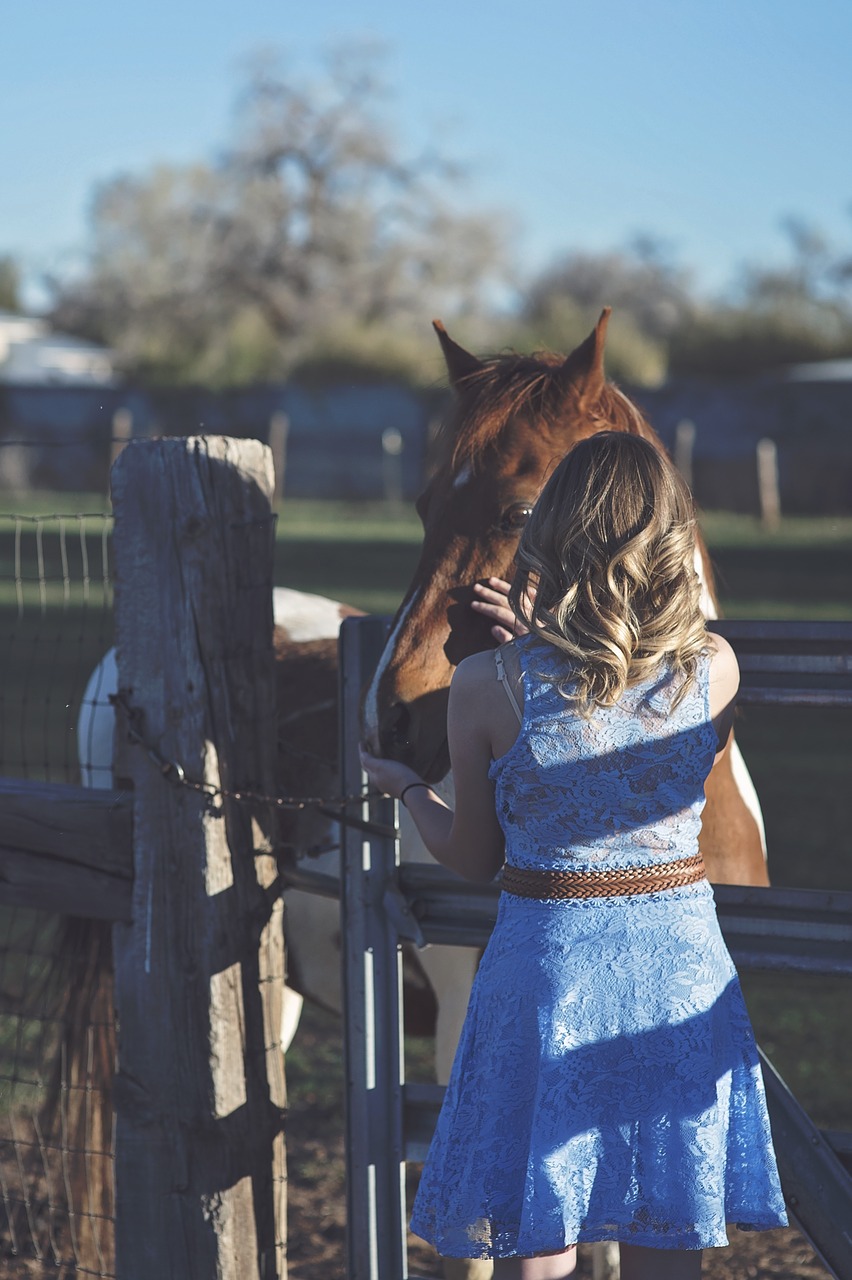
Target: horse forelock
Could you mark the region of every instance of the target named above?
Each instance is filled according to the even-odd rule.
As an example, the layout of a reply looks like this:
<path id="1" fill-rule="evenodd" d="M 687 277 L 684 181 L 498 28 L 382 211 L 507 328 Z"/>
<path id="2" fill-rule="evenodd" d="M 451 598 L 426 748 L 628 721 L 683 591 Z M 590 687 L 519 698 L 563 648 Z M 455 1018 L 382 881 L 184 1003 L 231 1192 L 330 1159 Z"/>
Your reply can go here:
<path id="1" fill-rule="evenodd" d="M 464 378 L 459 388 L 456 410 L 438 436 L 438 466 L 454 477 L 472 472 L 487 454 L 499 451 L 511 426 L 520 422 L 529 424 L 530 429 L 558 433 L 570 417 L 584 435 L 608 428 L 647 436 L 654 433 L 636 405 L 614 384 L 606 383 L 595 403 L 585 406 L 573 398 L 560 375 L 564 365 L 564 357 L 550 352 L 540 352 L 533 355 L 504 354 L 484 359 L 480 369 Z"/>

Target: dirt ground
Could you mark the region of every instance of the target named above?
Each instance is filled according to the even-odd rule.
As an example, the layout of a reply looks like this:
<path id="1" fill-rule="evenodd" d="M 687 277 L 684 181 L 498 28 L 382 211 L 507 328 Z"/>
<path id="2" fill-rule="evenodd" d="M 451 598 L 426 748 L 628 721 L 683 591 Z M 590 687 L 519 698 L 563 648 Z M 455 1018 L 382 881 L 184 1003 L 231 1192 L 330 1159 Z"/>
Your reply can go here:
<path id="1" fill-rule="evenodd" d="M 345 1185 L 339 1040 L 339 1025 L 332 1017 L 308 1009 L 287 1063 L 290 1101 L 287 1137 L 289 1174 L 289 1274 L 292 1280 L 344 1280 Z M 799 1232 L 789 1229 L 760 1233 L 740 1233 L 732 1228 L 730 1247 L 704 1252 L 702 1280 L 830 1280 L 829 1275 Z M 409 1239 L 409 1269 L 412 1276 L 441 1277 L 440 1261 L 432 1249 L 411 1235 Z M 582 1250 L 577 1274 L 580 1280 L 591 1280 L 591 1263 L 587 1249 Z M 410 1167 L 408 1180 L 409 1208 L 416 1186 L 417 1170 Z"/>

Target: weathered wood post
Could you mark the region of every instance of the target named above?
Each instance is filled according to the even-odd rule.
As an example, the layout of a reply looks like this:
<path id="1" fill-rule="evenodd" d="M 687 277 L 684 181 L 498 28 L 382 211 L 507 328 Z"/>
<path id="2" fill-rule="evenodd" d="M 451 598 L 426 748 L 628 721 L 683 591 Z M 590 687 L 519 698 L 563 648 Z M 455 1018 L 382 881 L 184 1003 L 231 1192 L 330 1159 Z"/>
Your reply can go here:
<path id="1" fill-rule="evenodd" d="M 775 530 L 780 526 L 781 512 L 778 455 L 777 447 L 774 441 L 768 438 L 762 438 L 756 447 L 758 486 L 761 521 L 764 527 L 770 530 Z"/>
<path id="2" fill-rule="evenodd" d="M 287 454 L 287 449 L 290 425 L 289 418 L 284 412 L 276 411 L 270 419 L 268 438 L 269 447 L 272 452 L 274 468 L 274 499 L 279 501 L 283 498 L 285 481 Z"/>
<path id="3" fill-rule="evenodd" d="M 381 433 L 383 494 L 384 502 L 393 507 L 399 508 L 403 501 L 403 462 L 404 440 L 400 431 L 394 427 L 388 427 Z"/>
<path id="4" fill-rule="evenodd" d="M 114 929 L 116 1005 L 119 1024 L 119 1066 L 115 1081 L 116 1133 L 117 1263 L 121 1280 L 266 1280 L 285 1273 L 284 1063 L 278 1043 L 283 966 L 283 938 L 270 805 L 220 795 L 210 798 L 182 784 L 177 769 L 164 773 L 157 759 L 175 761 L 187 779 L 232 792 L 274 792 L 275 705 L 272 639 L 272 464 L 269 450 L 257 441 L 198 437 L 130 443 L 114 469 L 116 636 L 120 691 L 146 744 L 126 749 L 125 760 L 134 789 L 134 863 L 133 922 Z"/>
<path id="5" fill-rule="evenodd" d="M 131 411 L 125 407 L 115 411 L 112 420 L 112 431 L 110 455 L 110 469 L 113 465 L 132 437 L 133 431 L 133 420 Z"/>
<path id="6" fill-rule="evenodd" d="M 693 456 L 696 437 L 696 428 L 691 421 L 685 419 L 678 422 L 675 433 L 674 456 L 675 464 L 689 489 L 693 490 Z"/>

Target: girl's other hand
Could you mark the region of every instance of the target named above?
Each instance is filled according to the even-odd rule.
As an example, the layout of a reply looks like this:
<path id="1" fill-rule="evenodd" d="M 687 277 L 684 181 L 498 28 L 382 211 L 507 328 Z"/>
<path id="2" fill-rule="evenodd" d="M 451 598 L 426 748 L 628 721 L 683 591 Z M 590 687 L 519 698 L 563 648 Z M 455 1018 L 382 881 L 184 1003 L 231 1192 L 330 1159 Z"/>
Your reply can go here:
<path id="1" fill-rule="evenodd" d="M 471 606 L 476 612 L 492 621 L 491 634 L 500 644 L 509 641 L 516 637 L 527 633 L 528 629 L 514 614 L 508 604 L 507 598 L 510 587 L 508 582 L 496 577 L 491 577 L 484 583 L 475 583 L 473 589 L 475 597 Z"/>
<path id="2" fill-rule="evenodd" d="M 370 785 L 383 794 L 398 798 L 402 789 L 410 783 L 421 781 L 420 776 L 407 766 L 396 761 L 373 756 L 362 743 L 359 748 L 361 765 L 368 776 Z"/>

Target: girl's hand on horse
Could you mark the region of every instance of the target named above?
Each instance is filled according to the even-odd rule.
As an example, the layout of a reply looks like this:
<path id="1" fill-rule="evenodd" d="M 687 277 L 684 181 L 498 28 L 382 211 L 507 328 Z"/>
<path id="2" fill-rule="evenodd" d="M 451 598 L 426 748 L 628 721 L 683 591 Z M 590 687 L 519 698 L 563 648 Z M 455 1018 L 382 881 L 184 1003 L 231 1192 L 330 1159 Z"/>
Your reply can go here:
<path id="1" fill-rule="evenodd" d="M 404 787 L 413 782 L 423 781 L 416 772 L 404 764 L 372 755 L 362 743 L 359 748 L 361 765 L 368 776 L 370 785 L 383 794 L 398 798 Z"/>
<path id="2" fill-rule="evenodd" d="M 520 635 L 527 634 L 528 628 L 514 614 L 507 601 L 510 584 L 506 581 L 496 577 L 490 577 L 486 583 L 475 583 L 473 589 L 475 597 L 471 607 L 479 614 L 491 620 L 494 624 L 491 628 L 491 634 L 500 643 L 507 642 Z"/>

